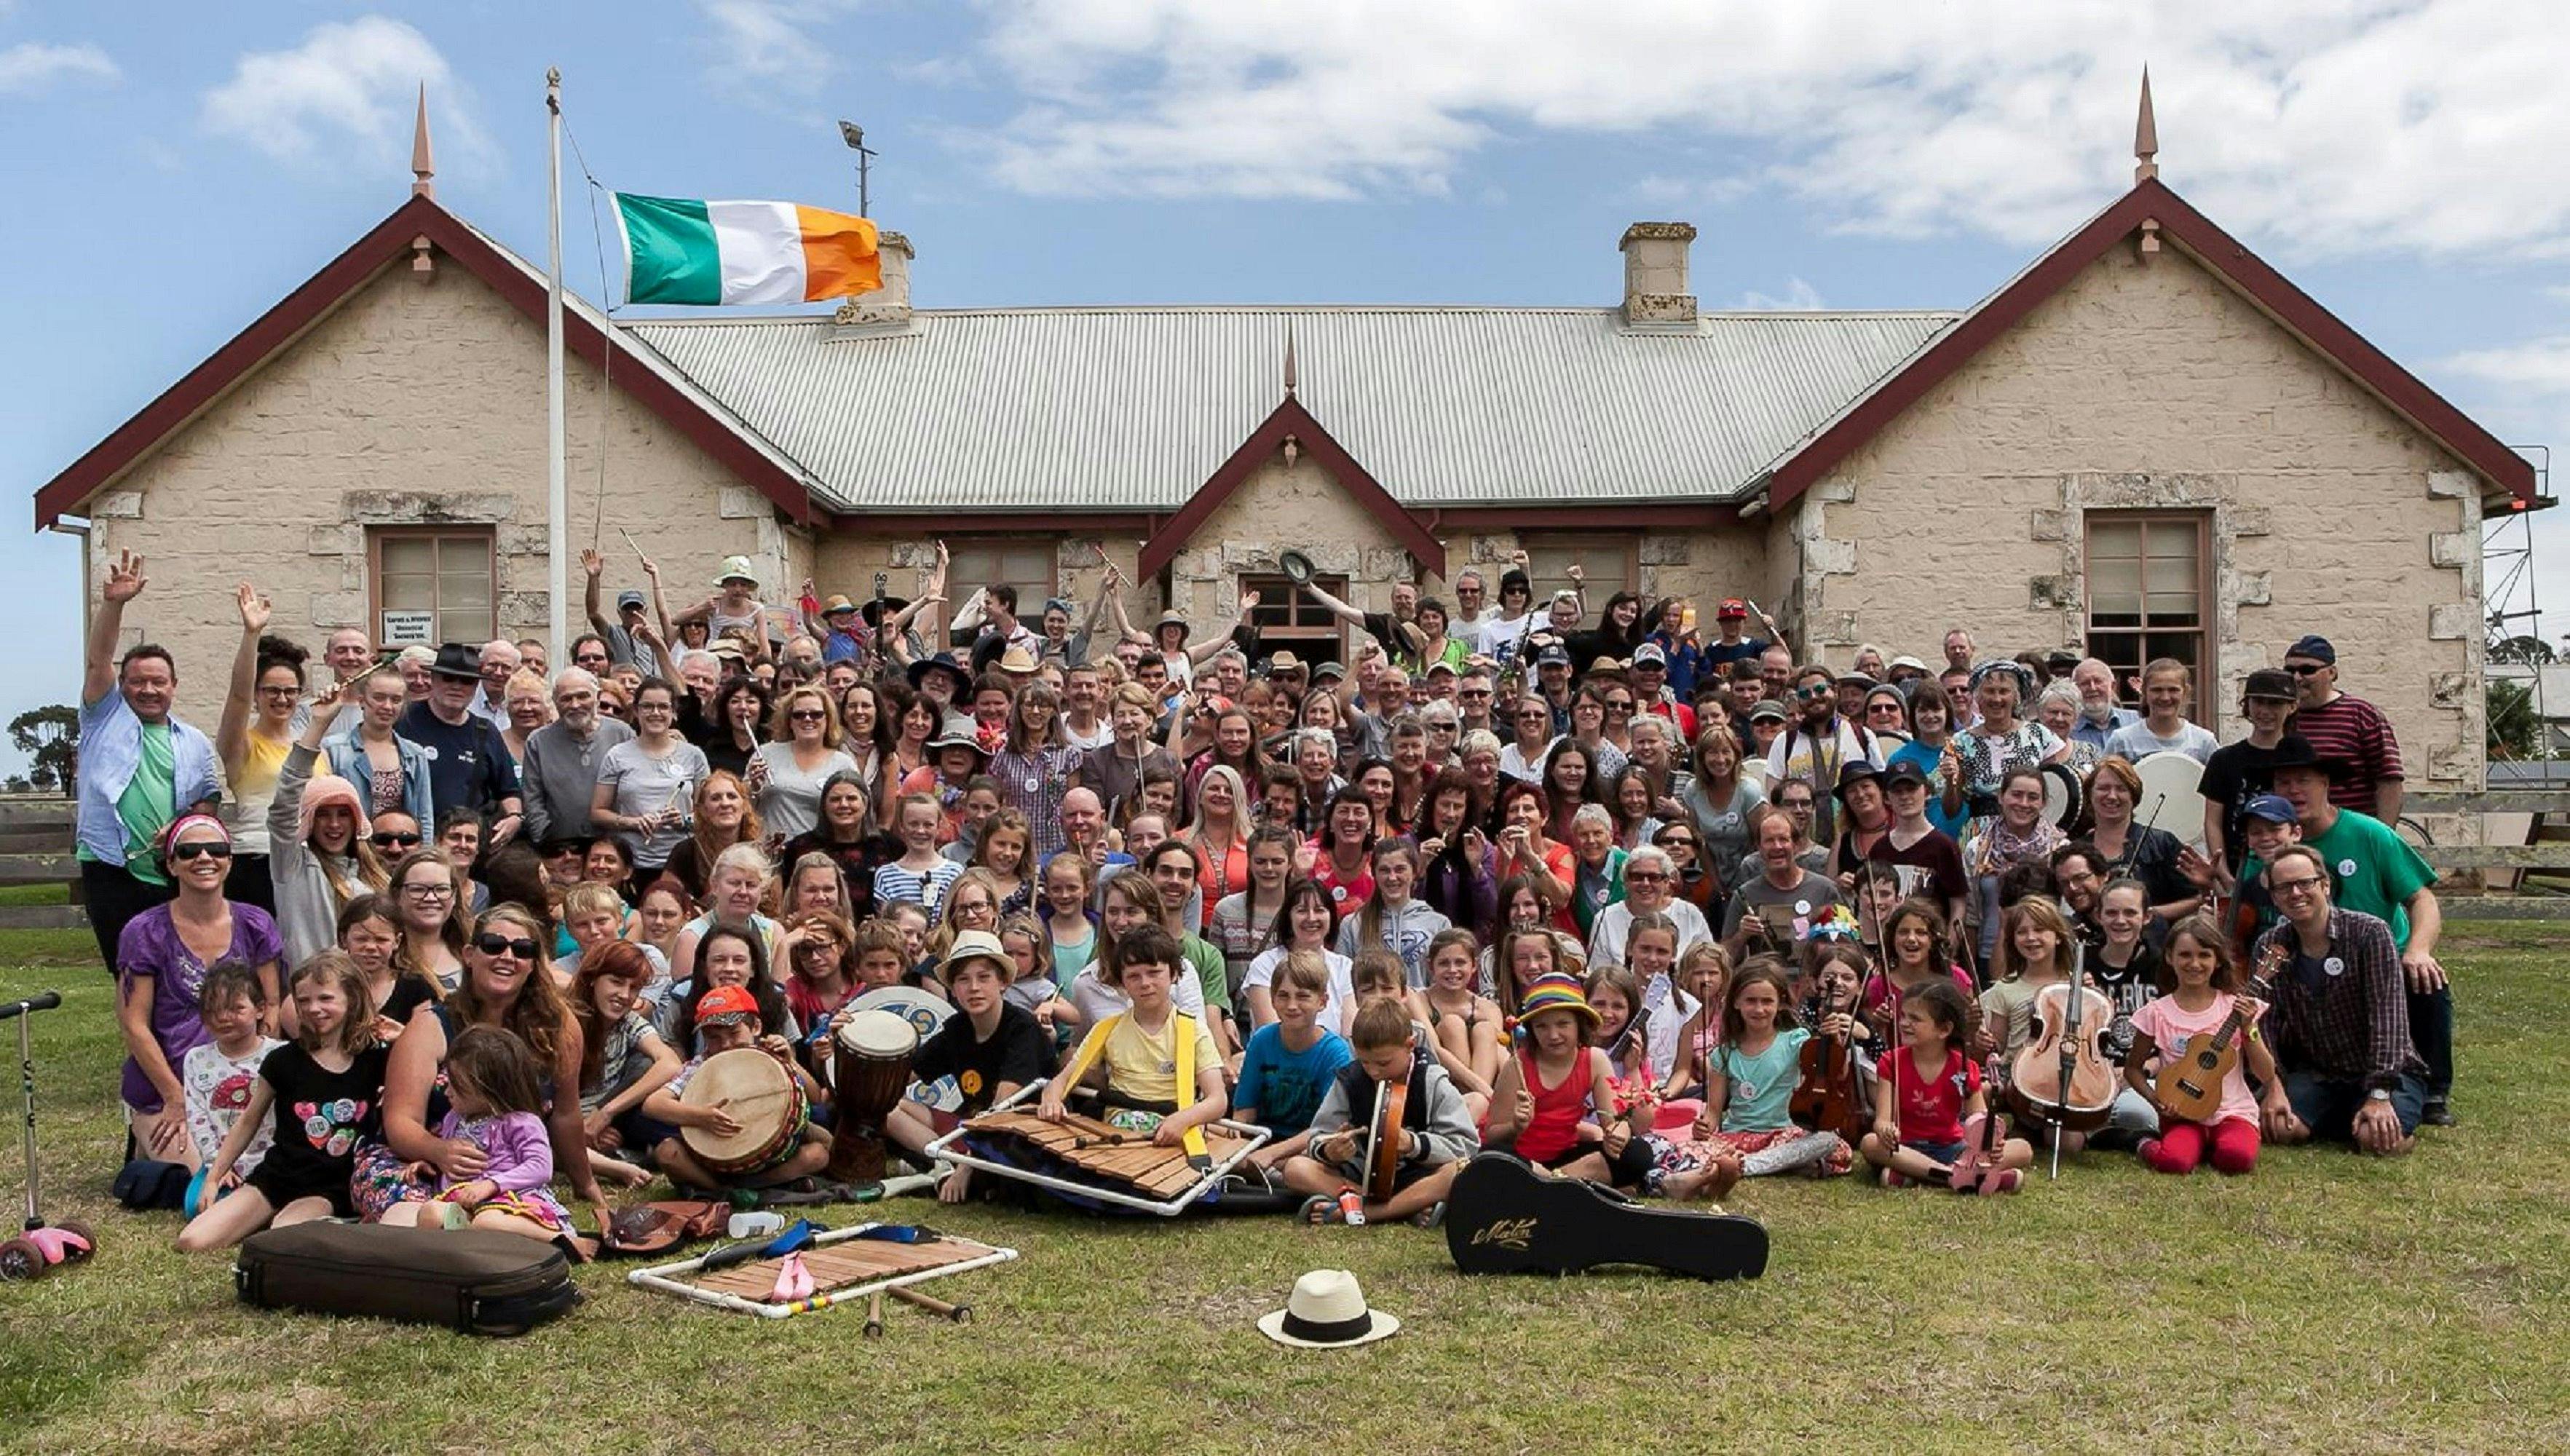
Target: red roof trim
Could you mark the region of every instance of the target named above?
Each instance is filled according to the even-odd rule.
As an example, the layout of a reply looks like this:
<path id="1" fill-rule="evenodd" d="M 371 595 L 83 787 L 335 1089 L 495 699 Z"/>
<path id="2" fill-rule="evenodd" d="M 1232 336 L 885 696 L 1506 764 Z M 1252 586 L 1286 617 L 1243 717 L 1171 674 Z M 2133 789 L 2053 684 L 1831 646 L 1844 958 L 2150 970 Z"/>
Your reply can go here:
<path id="1" fill-rule="evenodd" d="M 2387 356 L 2158 181 L 2147 179 L 2050 252 L 1778 467 L 1769 485 L 1771 502 L 1780 505 L 1794 498 L 2103 254 L 2135 233 L 2146 220 L 2158 223 L 2160 234 L 2247 296 L 2271 317 L 2354 376 L 2379 399 L 2492 483 L 2529 504 L 2535 493 L 2535 473 L 2532 465 Z"/>
<path id="2" fill-rule="evenodd" d="M 39 490 L 35 494 L 36 529 L 52 527 L 229 390 L 388 266 L 409 255 L 414 240 L 423 237 L 530 318 L 544 319 L 548 289 L 430 198 L 414 197 Z M 613 371 L 618 385 L 798 521 L 810 521 L 814 508 L 801 482 L 775 464 L 730 424 L 702 407 L 619 342 L 617 351 L 632 367 Z M 594 365 L 603 362 L 606 344 L 599 328 L 578 313 L 566 310 L 566 344 Z"/>
<path id="3" fill-rule="evenodd" d="M 1430 531 L 1359 464 L 1294 397 L 1288 396 L 1142 547 L 1137 562 L 1137 576 L 1149 577 L 1164 567 L 1250 475 L 1277 452 L 1289 435 L 1335 478 L 1367 513 L 1383 524 L 1425 570 L 1442 578 L 1446 564 L 1445 548 Z"/>

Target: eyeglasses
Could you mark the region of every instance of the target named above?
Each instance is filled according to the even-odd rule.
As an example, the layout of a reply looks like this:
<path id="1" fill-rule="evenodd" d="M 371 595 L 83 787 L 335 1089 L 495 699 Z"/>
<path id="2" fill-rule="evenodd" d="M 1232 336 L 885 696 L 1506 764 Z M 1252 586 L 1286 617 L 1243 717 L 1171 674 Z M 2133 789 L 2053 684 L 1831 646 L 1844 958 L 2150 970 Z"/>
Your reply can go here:
<path id="1" fill-rule="evenodd" d="M 539 949 L 537 942 L 529 938 L 513 938 L 493 932 L 486 932 L 477 937 L 475 945 L 484 955 L 496 957 L 506 954 L 520 961 L 533 961 L 537 956 Z"/>
<path id="2" fill-rule="evenodd" d="M 2297 896 L 2307 893 L 2316 893 L 2325 882 L 2325 877 L 2316 875 L 2289 880 L 2269 879 L 2270 893 L 2276 897 Z"/>
<path id="3" fill-rule="evenodd" d="M 798 710 L 789 713 L 789 721 L 796 723 L 820 723 L 826 721 L 826 713 L 820 710 Z"/>
<path id="4" fill-rule="evenodd" d="M 1835 689 L 1830 685 L 1808 685 L 1794 689 L 1796 698 L 1806 701 L 1812 701 L 1833 695 Z"/>
<path id="5" fill-rule="evenodd" d="M 1675 834 L 1661 836 L 1656 842 L 1663 847 L 1685 847 L 1691 849 L 1698 846 L 1699 841 L 1690 835 Z"/>
<path id="6" fill-rule="evenodd" d="M 413 899 L 431 901 L 452 898 L 455 892 L 450 883 L 431 882 L 404 885 L 401 892 Z"/>
<path id="7" fill-rule="evenodd" d="M 1665 873 L 1657 871 L 1641 870 L 1627 870 L 1624 877 L 1628 883 L 1656 883 L 1665 881 L 1668 877 Z"/>
<path id="8" fill-rule="evenodd" d="M 1610 699 L 1605 701 L 1605 707 L 1609 712 L 1629 713 L 1633 711 L 1634 707 L 1633 701 L 1629 699 Z"/>
<path id="9" fill-rule="evenodd" d="M 370 835 L 371 842 L 378 848 L 396 848 L 415 847 L 423 842 L 423 836 L 415 831 L 378 831 Z"/>
<path id="10" fill-rule="evenodd" d="M 228 859 L 232 854 L 231 846 L 227 843 L 216 841 L 202 841 L 173 845 L 169 855 L 174 861 L 185 862 L 208 856 L 219 859 Z"/>
<path id="11" fill-rule="evenodd" d="M 2310 663 L 2286 664 L 2286 671 L 2298 677 L 2312 676 L 2326 670 L 2328 665 Z"/>
<path id="12" fill-rule="evenodd" d="M 256 691 L 262 696 L 290 700 L 298 696 L 300 689 L 292 685 L 262 685 Z"/>

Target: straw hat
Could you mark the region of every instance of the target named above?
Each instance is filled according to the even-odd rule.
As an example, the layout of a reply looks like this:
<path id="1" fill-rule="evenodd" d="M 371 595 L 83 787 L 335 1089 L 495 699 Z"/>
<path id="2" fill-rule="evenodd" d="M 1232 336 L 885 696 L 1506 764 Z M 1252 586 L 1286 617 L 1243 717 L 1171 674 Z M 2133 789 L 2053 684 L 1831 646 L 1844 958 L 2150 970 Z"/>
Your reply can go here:
<path id="1" fill-rule="evenodd" d="M 1264 1314 L 1256 1322 L 1260 1331 L 1281 1344 L 1304 1348 L 1325 1348 L 1361 1345 L 1397 1334 L 1402 1324 L 1397 1317 L 1369 1308 L 1355 1274 L 1344 1269 L 1316 1269 L 1298 1276 L 1284 1308 Z"/>

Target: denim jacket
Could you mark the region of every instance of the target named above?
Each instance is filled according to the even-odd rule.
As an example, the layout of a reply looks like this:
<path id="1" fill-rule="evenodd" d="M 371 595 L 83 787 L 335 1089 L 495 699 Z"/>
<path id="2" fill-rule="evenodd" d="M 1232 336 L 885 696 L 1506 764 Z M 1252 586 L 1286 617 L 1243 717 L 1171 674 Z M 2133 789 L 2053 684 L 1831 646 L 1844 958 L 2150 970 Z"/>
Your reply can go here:
<path id="1" fill-rule="evenodd" d="M 429 763 L 425 751 L 415 742 L 398 736 L 394 737 L 403 778 L 403 792 L 406 810 L 417 820 L 423 836 L 434 836 L 435 830 Z M 361 724 L 353 724 L 343 732 L 333 732 L 322 744 L 331 771 L 356 785 L 361 800 L 372 810 L 371 768 L 358 738 Z"/>

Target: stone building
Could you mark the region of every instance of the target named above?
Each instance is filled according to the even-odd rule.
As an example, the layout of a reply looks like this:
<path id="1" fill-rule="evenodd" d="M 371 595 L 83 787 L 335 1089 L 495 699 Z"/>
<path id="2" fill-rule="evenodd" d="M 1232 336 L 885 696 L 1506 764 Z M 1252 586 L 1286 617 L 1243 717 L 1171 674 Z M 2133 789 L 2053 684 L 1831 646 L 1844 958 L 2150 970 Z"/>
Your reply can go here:
<path id="1" fill-rule="evenodd" d="M 2480 521 L 2535 504 L 2533 469 L 2158 181 L 2146 116 L 2135 186 L 1987 297 L 1961 312 L 1710 312 L 1688 290 L 1689 225 L 1641 222 L 1624 232 L 1621 302 L 1592 308 L 1347 306 L 921 309 L 910 305 L 911 243 L 886 233 L 885 288 L 835 314 L 615 323 L 577 300 L 569 316 L 571 533 L 615 561 L 610 586 L 640 585 L 627 539 L 661 562 L 675 600 L 706 589 L 720 557 L 747 554 L 778 601 L 808 574 L 826 591 L 913 593 L 942 538 L 960 590 L 991 580 L 1088 601 L 1109 561 L 1142 586 L 1136 614 L 1168 602 L 1208 625 L 1229 621 L 1242 585 L 1268 586 L 1264 625 L 1334 655 L 1339 630 L 1284 588 L 1277 553 L 1300 548 L 1359 604 L 1379 606 L 1396 578 L 1444 596 L 1457 573 L 1528 551 L 1540 589 L 1580 562 L 1594 593 L 1758 598 L 1808 657 L 1844 664 L 1861 642 L 1931 659 L 1949 624 L 2004 652 L 2076 644 L 2123 665 L 2178 655 L 2212 691 L 2196 716 L 2231 733 L 2240 680 L 2311 630 L 2337 640 L 2347 684 L 2392 716 L 2418 786 L 2477 786 L 2482 766 Z M 36 525 L 85 534 L 91 572 L 120 549 L 147 554 L 156 586 L 128 622 L 182 655 L 184 709 L 211 723 L 231 643 L 229 585 L 251 576 L 276 598 L 280 626 L 312 637 L 348 622 L 460 640 L 542 633 L 548 619 L 543 275 L 434 200 L 423 136 L 413 195 L 385 221 L 35 494 Z"/>

